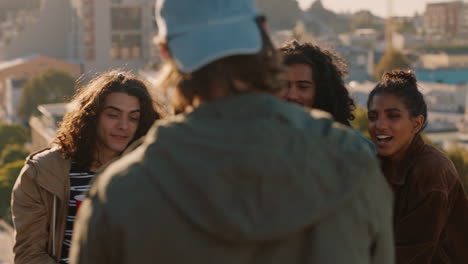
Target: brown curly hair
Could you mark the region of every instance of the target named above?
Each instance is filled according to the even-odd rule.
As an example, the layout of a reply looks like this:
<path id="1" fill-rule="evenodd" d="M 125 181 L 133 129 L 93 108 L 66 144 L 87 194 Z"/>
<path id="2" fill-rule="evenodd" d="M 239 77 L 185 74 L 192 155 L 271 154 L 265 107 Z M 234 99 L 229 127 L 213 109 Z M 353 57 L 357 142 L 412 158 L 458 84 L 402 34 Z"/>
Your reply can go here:
<path id="1" fill-rule="evenodd" d="M 155 105 L 145 83 L 137 78 L 129 72 L 111 71 L 99 75 L 93 79 L 86 85 L 80 88 L 74 96 L 72 102 L 72 110 L 65 115 L 58 129 L 56 136 L 51 143 L 57 145 L 65 158 L 74 160 L 82 169 L 89 169 L 94 161 L 97 139 L 96 129 L 98 120 L 98 116 L 101 112 L 107 95 L 116 92 L 121 92 L 138 98 L 140 106 L 140 117 L 137 130 L 133 139 L 129 144 L 146 134 L 146 133 L 155 120 L 159 119 L 160 115 L 155 109 Z"/>
<path id="2" fill-rule="evenodd" d="M 350 126 L 350 121 L 355 119 L 353 112 L 355 108 L 355 104 L 346 87 L 343 79 L 347 74 L 347 66 L 345 61 L 332 50 L 323 48 L 309 43 L 299 43 L 295 39 L 280 49 L 284 56 L 284 64 L 289 65 L 298 63 L 302 63 L 310 66 L 313 71 L 315 86 L 317 87 L 316 96 L 314 103 L 311 107 L 323 110 L 329 112 L 337 122 Z"/>

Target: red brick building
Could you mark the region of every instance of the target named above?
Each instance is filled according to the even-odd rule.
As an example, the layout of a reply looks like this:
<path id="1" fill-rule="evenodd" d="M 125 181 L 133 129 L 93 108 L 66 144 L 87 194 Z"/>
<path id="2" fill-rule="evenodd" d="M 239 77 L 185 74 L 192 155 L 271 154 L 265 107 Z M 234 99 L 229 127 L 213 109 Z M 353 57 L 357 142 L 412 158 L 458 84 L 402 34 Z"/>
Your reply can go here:
<path id="1" fill-rule="evenodd" d="M 465 17 L 465 12 L 466 4 L 461 1 L 453 1 L 455 2 L 435 3 L 427 4 L 426 9 L 424 15 L 424 26 L 426 34 L 450 37 L 456 36 L 462 34 L 466 27 L 465 23 L 466 21 Z"/>

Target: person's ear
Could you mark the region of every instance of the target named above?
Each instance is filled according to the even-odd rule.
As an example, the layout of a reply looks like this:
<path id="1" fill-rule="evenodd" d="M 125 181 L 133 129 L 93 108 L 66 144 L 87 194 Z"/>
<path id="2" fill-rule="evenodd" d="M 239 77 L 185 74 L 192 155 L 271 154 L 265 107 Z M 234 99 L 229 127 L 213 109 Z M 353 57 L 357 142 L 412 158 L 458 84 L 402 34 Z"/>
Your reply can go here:
<path id="1" fill-rule="evenodd" d="M 160 54 L 163 60 L 165 60 L 170 56 L 169 54 L 169 50 L 167 45 L 165 44 L 158 44 L 159 48 Z"/>
<path id="2" fill-rule="evenodd" d="M 418 133 L 421 129 L 424 123 L 425 119 L 423 115 L 419 115 L 417 116 L 412 118 L 413 130 L 414 133 Z"/>

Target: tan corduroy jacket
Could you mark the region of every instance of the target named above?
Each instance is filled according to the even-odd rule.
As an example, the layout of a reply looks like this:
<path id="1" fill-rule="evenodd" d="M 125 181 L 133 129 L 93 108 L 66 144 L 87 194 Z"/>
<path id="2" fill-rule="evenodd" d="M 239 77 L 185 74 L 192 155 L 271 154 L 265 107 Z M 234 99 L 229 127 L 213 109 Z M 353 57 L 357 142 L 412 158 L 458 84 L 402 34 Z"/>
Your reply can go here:
<path id="1" fill-rule="evenodd" d="M 69 176 L 71 161 L 63 158 L 58 150 L 50 149 L 45 149 L 32 154 L 27 158 L 24 166 L 13 188 L 11 204 L 13 221 L 15 228 L 15 242 L 14 247 L 15 263 L 18 264 L 26 263 L 31 264 L 46 264 L 57 263 L 60 258 L 61 248 L 63 243 L 64 231 L 67 215 L 70 185 Z"/>

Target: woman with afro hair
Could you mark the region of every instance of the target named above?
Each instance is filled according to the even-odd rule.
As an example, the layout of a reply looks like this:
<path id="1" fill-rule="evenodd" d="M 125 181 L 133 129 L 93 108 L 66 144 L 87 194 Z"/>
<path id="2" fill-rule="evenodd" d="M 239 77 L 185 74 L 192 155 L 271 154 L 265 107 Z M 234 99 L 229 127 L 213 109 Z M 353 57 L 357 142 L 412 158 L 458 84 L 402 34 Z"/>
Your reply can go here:
<path id="1" fill-rule="evenodd" d="M 284 58 L 284 62 L 287 66 L 288 70 L 288 90 L 285 98 L 287 101 L 294 102 L 307 107 L 319 109 L 330 113 L 336 121 L 345 125 L 350 126 L 350 121 L 354 119 L 354 115 L 352 113 L 355 108 L 354 102 L 350 97 L 343 80 L 347 73 L 345 61 L 332 51 L 320 47 L 309 43 L 305 43 L 301 44 L 296 41 L 293 41 L 281 48 Z"/>
<path id="2" fill-rule="evenodd" d="M 347 75 L 347 66 L 345 61 L 334 52 L 309 43 L 301 44 L 295 40 L 284 46 L 280 49 L 284 57 L 284 63 L 287 67 L 288 89 L 284 97 L 285 100 L 299 104 L 306 107 L 319 109 L 327 112 L 331 114 L 334 120 L 346 126 L 351 127 L 350 121 L 355 119 L 353 112 L 356 107 L 353 100 L 345 86 L 343 78 Z M 362 136 L 363 141 L 365 141 L 375 154 L 375 147 L 370 140 Z"/>

